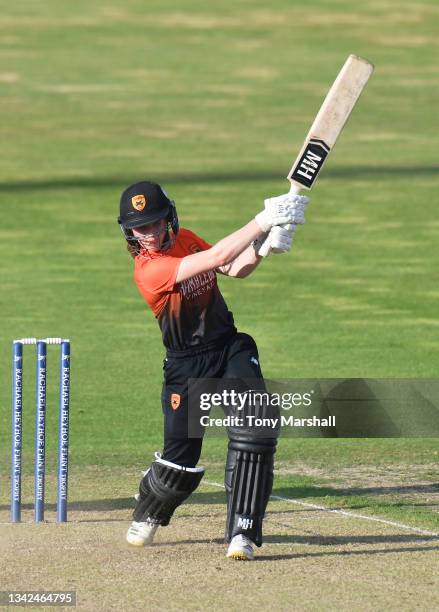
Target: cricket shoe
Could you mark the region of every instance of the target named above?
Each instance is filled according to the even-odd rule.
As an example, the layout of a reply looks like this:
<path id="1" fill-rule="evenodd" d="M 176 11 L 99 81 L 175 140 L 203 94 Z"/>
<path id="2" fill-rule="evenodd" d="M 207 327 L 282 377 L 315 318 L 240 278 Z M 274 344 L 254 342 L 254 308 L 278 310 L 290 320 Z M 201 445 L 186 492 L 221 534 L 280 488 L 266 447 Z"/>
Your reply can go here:
<path id="1" fill-rule="evenodd" d="M 127 532 L 126 539 L 128 543 L 134 546 L 138 546 L 138 547 L 151 545 L 153 543 L 153 539 L 159 525 L 159 524 L 148 521 L 143 522 L 139 522 L 133 521 Z"/>
<path id="2" fill-rule="evenodd" d="M 254 559 L 253 544 L 251 540 L 242 534 L 238 534 L 232 538 L 228 548 L 227 554 L 227 558 L 231 558 L 237 560 L 244 560 L 250 561 Z"/>

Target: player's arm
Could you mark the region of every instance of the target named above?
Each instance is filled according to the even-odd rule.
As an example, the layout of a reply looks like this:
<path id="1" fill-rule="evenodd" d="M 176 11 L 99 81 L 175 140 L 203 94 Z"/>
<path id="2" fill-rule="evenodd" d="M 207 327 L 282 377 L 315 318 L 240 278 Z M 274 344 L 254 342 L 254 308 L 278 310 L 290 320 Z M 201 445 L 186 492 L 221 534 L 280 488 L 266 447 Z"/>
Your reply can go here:
<path id="1" fill-rule="evenodd" d="M 255 218 L 243 227 L 219 241 L 209 249 L 184 257 L 181 261 L 176 277 L 176 283 L 181 282 L 198 274 L 226 266 L 232 262 L 251 245 L 254 240 L 269 232 L 273 226 L 296 222 L 299 213 L 296 202 L 301 201 L 302 197 L 286 194 L 276 198 L 272 198 L 265 201 L 265 209 L 257 214 Z"/>
<path id="2" fill-rule="evenodd" d="M 198 274 L 219 268 L 228 264 L 239 256 L 249 245 L 254 240 L 264 233 L 255 218 L 243 227 L 219 241 L 209 249 L 184 257 L 181 262 L 177 273 L 176 280 L 177 283 L 181 282 Z"/>
<path id="3" fill-rule="evenodd" d="M 277 253 L 288 253 L 291 249 L 297 224 L 305 224 L 304 209 L 308 202 L 308 198 L 302 196 L 295 198 L 293 206 L 295 211 L 295 223 L 273 226 L 269 232 L 263 234 L 258 238 L 229 264 L 220 267 L 216 270 L 225 275 L 237 278 L 245 278 L 251 274 L 256 268 L 264 257 L 270 252 Z"/>
<path id="4" fill-rule="evenodd" d="M 263 257 L 258 255 L 257 251 L 256 244 L 262 244 L 267 234 L 264 233 L 250 245 L 230 263 L 219 267 L 215 270 L 224 275 L 237 278 L 244 278 L 250 275 L 257 267 Z"/>

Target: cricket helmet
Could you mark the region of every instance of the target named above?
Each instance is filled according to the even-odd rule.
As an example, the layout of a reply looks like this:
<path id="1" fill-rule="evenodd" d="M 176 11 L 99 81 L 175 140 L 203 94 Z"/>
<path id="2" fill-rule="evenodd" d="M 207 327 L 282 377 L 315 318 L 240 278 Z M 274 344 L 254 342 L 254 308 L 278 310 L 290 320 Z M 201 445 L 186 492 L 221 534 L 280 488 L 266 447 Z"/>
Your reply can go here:
<path id="1" fill-rule="evenodd" d="M 154 223 L 163 219 L 166 221 L 166 236 L 162 246 L 162 250 L 167 250 L 175 243 L 175 239 L 179 229 L 178 217 L 174 201 L 170 200 L 163 188 L 157 183 L 146 181 L 142 181 L 132 185 L 123 191 L 120 201 L 120 214 L 118 218 L 118 222 L 127 241 L 134 246 L 140 251 L 140 246 L 137 240 L 133 235 L 132 229 Z"/>

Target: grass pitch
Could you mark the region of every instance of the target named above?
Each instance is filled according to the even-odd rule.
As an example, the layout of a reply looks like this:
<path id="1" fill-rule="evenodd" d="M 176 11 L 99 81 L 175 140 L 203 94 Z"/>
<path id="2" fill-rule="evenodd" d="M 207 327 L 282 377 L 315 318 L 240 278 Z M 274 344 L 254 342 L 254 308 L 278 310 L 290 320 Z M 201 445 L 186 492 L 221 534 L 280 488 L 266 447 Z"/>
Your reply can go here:
<path id="1" fill-rule="evenodd" d="M 51 588 L 48 581 L 32 569 L 39 560 L 53 560 L 52 583 L 79 589 L 84 607 L 110 609 L 110 591 L 116 606 L 135 607 L 140 598 L 154 606 L 178 607 L 177 592 L 189 584 L 195 600 L 186 607 L 238 607 L 235 567 L 227 568 L 220 543 L 224 507 L 208 503 L 209 487 L 182 510 L 181 522 L 163 535 L 166 545 L 136 554 L 125 551 L 123 537 L 138 474 L 161 444 L 160 398 L 162 348 L 156 322 L 143 304 L 132 281 L 132 268 L 116 223 L 119 193 L 129 183 L 146 177 L 162 182 L 176 201 L 181 222 L 213 243 L 246 222 L 260 209 L 263 198 L 286 190 L 285 176 L 333 78 L 350 52 L 365 56 L 376 65 L 375 73 L 312 193 L 306 226 L 298 231 L 292 255 L 270 258 L 246 281 L 220 279 L 221 287 L 240 329 L 256 337 L 266 377 L 436 377 L 439 365 L 437 264 L 439 229 L 436 210 L 438 133 L 431 129 L 436 116 L 438 71 L 435 61 L 439 12 L 435 0 L 351 3 L 344 0 L 300 2 L 243 0 L 212 5 L 192 0 L 180 5 L 169 0 L 60 3 L 50 0 L 43 5 L 28 1 L 6 7 L 0 19 L 1 150 L 0 181 L 2 217 L 0 251 L 2 264 L 0 384 L 1 520 L 7 520 L 8 472 L 10 445 L 10 342 L 20 336 L 63 335 L 72 339 L 71 498 L 73 523 L 57 531 L 55 526 L 1 526 L 3 542 L 13 537 L 6 552 L 9 570 L 2 579 L 2 588 Z M 257 601 L 245 602 L 256 609 L 265 602 L 262 592 L 277 579 L 269 601 L 280 609 L 356 608 L 380 607 L 434 608 L 437 601 L 429 570 L 437 546 L 399 528 L 347 519 L 342 529 L 331 514 L 311 520 L 296 510 L 278 523 L 267 521 L 268 542 L 264 561 L 241 574 L 258 580 Z M 345 509 L 437 533 L 438 440 L 286 440 L 280 442 L 275 494 L 333 508 Z M 34 424 L 34 361 L 25 354 L 25 443 L 30 449 Z M 225 450 L 223 441 L 209 439 L 202 452 L 210 480 L 220 482 Z M 54 463 L 57 355 L 50 347 L 49 466 Z M 208 566 L 218 591 L 192 581 Z M 29 501 L 32 450 L 25 453 L 26 494 Z M 319 574 L 326 587 L 314 596 L 308 577 Z M 155 591 L 148 590 L 139 575 L 147 566 Z M 272 500 L 271 513 L 285 512 L 281 502 Z M 192 546 L 189 541 L 197 526 L 203 532 Z M 48 497 L 53 503 L 53 483 L 48 479 Z M 103 577 L 104 564 L 112 579 Z"/>

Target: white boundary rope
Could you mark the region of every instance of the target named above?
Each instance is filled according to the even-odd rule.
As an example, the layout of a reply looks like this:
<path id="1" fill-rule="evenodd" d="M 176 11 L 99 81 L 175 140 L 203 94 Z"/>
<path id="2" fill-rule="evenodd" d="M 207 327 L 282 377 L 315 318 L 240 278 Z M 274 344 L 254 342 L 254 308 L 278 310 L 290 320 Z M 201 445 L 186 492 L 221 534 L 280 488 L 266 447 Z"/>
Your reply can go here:
<path id="1" fill-rule="evenodd" d="M 433 532 L 412 526 L 406 525 L 402 523 L 388 520 L 378 517 L 369 516 L 349 511 L 334 509 L 308 502 L 303 502 L 298 500 L 275 495 L 271 495 L 270 499 L 278 500 L 321 511 L 341 515 L 346 517 L 375 522 L 399 528 L 405 530 L 424 535 L 434 537 L 439 537 L 438 533 Z M 210 481 L 202 481 L 202 484 L 224 489 L 224 485 Z"/>

